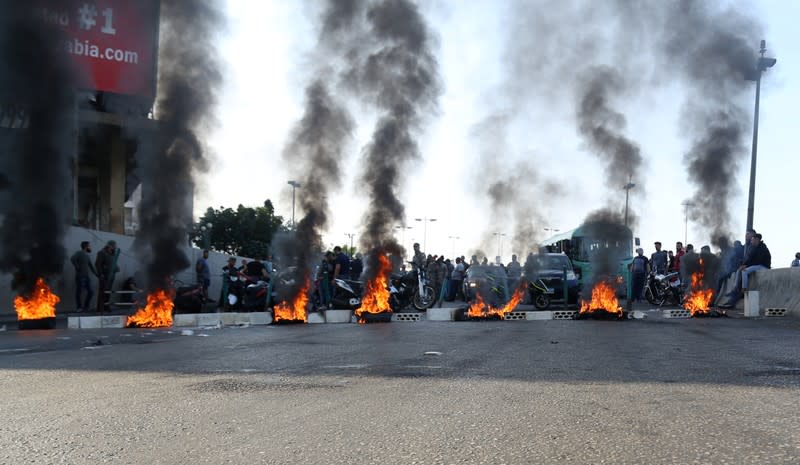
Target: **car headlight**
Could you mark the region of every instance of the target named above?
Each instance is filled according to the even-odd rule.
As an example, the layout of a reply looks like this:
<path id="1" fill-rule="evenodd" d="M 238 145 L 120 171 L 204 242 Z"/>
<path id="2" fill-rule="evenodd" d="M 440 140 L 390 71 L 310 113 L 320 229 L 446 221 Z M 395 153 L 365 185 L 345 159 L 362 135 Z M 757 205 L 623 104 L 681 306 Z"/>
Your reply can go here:
<path id="1" fill-rule="evenodd" d="M 477 287 L 477 283 L 475 282 L 470 282 L 469 285 L 470 288 L 474 288 Z"/>

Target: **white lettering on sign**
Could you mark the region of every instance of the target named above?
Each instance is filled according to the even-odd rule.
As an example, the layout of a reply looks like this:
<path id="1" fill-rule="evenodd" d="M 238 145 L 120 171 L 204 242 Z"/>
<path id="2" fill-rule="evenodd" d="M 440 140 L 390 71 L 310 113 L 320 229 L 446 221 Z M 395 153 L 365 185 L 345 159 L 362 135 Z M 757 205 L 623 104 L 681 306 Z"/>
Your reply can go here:
<path id="1" fill-rule="evenodd" d="M 56 25 L 64 28 L 68 27 L 70 23 L 69 18 L 69 13 L 66 11 L 57 11 L 44 7 L 35 9 L 36 16 L 40 18 L 47 24 Z"/>
<path id="2" fill-rule="evenodd" d="M 78 17 L 78 24 L 81 30 L 92 31 L 97 25 L 98 10 L 95 4 L 84 3 L 77 11 Z M 102 13 L 104 20 L 103 26 L 100 29 L 103 34 L 116 35 L 116 30 L 113 26 L 113 8 L 105 8 Z"/>

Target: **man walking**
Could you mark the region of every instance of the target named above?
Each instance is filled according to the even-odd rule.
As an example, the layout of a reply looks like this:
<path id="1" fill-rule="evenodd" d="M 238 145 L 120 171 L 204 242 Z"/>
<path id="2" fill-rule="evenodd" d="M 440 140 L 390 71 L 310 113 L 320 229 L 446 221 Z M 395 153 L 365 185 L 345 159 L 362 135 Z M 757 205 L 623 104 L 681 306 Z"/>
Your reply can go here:
<path id="1" fill-rule="evenodd" d="M 97 277 L 97 272 L 90 258 L 91 249 L 89 241 L 83 241 L 80 245 L 80 249 L 73 254 L 70 260 L 75 270 L 75 295 L 77 312 L 88 311 L 90 302 L 93 296 L 91 282 L 89 272 Z M 86 290 L 86 296 L 82 306 L 81 294 L 84 289 Z"/>
<path id="2" fill-rule="evenodd" d="M 110 296 L 107 292 L 111 291 L 115 275 L 119 270 L 117 263 L 118 252 L 115 240 L 109 240 L 106 245 L 97 253 L 95 261 L 95 267 L 99 282 L 98 287 L 97 312 L 102 313 L 108 304 Z"/>

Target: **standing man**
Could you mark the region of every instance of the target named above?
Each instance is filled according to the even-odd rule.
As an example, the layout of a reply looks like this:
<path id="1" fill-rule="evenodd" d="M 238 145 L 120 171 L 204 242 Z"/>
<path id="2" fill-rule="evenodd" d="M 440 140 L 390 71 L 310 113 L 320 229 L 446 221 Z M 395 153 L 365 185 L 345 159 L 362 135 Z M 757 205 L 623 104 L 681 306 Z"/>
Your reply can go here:
<path id="1" fill-rule="evenodd" d="M 685 255 L 685 251 L 684 251 L 682 242 L 676 242 L 676 249 L 673 263 L 669 271 L 680 271 L 680 262 L 681 258 Z"/>
<path id="2" fill-rule="evenodd" d="M 642 296 L 642 292 L 644 287 L 648 266 L 648 259 L 643 254 L 643 248 L 637 248 L 636 251 L 637 255 L 633 259 L 631 264 L 632 286 L 632 293 L 631 298 L 633 302 L 640 301 Z"/>
<path id="3" fill-rule="evenodd" d="M 667 269 L 668 257 L 667 252 L 661 250 L 662 242 L 657 241 L 654 243 L 656 250 L 651 256 L 650 261 L 651 272 L 652 271 L 658 274 L 665 274 Z"/>
<path id="4" fill-rule="evenodd" d="M 197 281 L 202 287 L 202 296 L 204 301 L 208 301 L 208 289 L 210 285 L 210 269 L 207 261 L 209 256 L 209 250 L 204 250 L 201 258 L 197 260 L 195 267 L 197 275 Z"/>
<path id="5" fill-rule="evenodd" d="M 97 272 L 90 258 L 91 249 L 89 241 L 83 241 L 80 245 L 80 249 L 73 254 L 70 260 L 75 269 L 75 295 L 77 312 L 88 311 L 90 302 L 93 295 L 89 272 L 97 277 Z M 86 290 L 86 297 L 82 306 L 81 302 L 81 294 L 84 289 Z"/>
<path id="6" fill-rule="evenodd" d="M 348 275 L 349 271 L 349 259 L 340 246 L 336 246 L 334 249 L 335 258 L 334 259 L 334 266 L 333 279 L 342 279 Z"/>
<path id="7" fill-rule="evenodd" d="M 356 280 L 360 279 L 361 274 L 363 270 L 363 262 L 361 253 L 357 253 L 355 256 L 355 259 L 350 262 L 350 277 L 352 280 Z"/>
<path id="8" fill-rule="evenodd" d="M 110 295 L 106 292 L 111 291 L 115 274 L 119 271 L 117 264 L 117 259 L 119 251 L 116 247 L 116 242 L 113 240 L 109 240 L 106 245 L 97 253 L 95 261 L 95 267 L 99 282 L 98 287 L 97 312 L 102 313 L 109 301 Z"/>
<path id="9" fill-rule="evenodd" d="M 464 299 L 462 286 L 465 275 L 465 270 L 464 261 L 462 257 L 457 257 L 456 262 L 451 277 L 451 283 L 450 292 L 452 299 L 450 300 L 455 300 L 459 295 Z"/>
<path id="10" fill-rule="evenodd" d="M 412 270 L 424 270 L 427 264 L 426 255 L 420 249 L 420 243 L 414 243 L 413 246 L 414 254 L 412 258 Z"/>

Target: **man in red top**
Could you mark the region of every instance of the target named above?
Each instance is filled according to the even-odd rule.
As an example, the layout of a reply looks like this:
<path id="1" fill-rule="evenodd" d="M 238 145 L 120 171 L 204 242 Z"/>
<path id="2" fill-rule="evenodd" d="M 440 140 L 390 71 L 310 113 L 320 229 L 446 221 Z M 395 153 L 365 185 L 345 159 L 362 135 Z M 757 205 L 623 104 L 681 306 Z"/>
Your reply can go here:
<path id="1" fill-rule="evenodd" d="M 672 268 L 671 271 L 680 271 L 680 264 L 681 258 L 685 253 L 682 242 L 676 242 L 676 250 Z"/>

